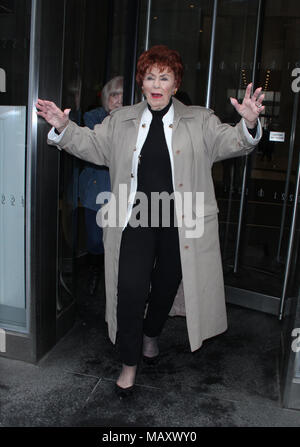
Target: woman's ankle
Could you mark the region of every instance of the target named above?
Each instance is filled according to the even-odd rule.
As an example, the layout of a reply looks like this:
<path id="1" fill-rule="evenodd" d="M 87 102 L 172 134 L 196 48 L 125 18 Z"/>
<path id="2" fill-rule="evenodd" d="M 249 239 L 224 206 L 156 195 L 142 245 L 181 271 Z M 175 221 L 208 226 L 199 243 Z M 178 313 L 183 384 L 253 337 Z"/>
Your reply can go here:
<path id="1" fill-rule="evenodd" d="M 158 342 L 158 336 L 154 337 L 150 337 L 144 334 L 143 337 L 143 355 L 150 358 L 157 357 L 159 353 Z"/>
<path id="2" fill-rule="evenodd" d="M 137 365 L 131 366 L 124 364 L 123 363 L 121 372 L 118 379 L 116 383 L 120 387 L 125 389 L 130 387 L 134 385 L 135 381 L 136 373 L 137 369 Z"/>

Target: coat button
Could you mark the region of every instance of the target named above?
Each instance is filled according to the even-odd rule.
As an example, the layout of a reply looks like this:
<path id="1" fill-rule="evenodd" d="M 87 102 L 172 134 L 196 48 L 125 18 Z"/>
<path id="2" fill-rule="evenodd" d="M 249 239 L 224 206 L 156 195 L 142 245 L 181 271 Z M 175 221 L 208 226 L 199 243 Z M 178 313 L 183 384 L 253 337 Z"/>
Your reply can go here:
<path id="1" fill-rule="evenodd" d="M 180 154 L 180 150 L 178 150 L 177 149 L 176 154 Z"/>
<path id="2" fill-rule="evenodd" d="M 134 148 L 133 151 L 136 151 L 138 149 Z"/>
<path id="3" fill-rule="evenodd" d="M 184 185 L 181 183 L 177 186 L 182 187 Z"/>
<path id="4" fill-rule="evenodd" d="M 131 174 L 131 178 L 134 178 L 134 176 L 132 172 Z"/>
<path id="5" fill-rule="evenodd" d="M 95 179 L 93 182 L 95 185 L 97 183 Z"/>
<path id="6" fill-rule="evenodd" d="M 169 128 L 173 128 L 173 124 L 171 124 L 170 123 Z"/>
<path id="7" fill-rule="evenodd" d="M 187 245 L 183 247 L 186 249 L 189 249 L 189 246 Z"/>
<path id="8" fill-rule="evenodd" d="M 145 128 L 146 126 L 146 124 L 144 122 L 142 125 L 142 128 Z"/>

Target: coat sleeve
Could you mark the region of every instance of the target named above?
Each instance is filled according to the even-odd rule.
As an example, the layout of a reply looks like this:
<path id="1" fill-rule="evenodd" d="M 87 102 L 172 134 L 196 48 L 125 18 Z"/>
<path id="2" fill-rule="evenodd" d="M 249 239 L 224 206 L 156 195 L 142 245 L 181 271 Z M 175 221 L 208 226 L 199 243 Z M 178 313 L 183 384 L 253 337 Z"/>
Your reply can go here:
<path id="1" fill-rule="evenodd" d="M 70 121 L 67 127 L 62 134 L 62 138 L 50 139 L 51 131 L 48 135 L 48 144 L 57 146 L 60 150 L 62 149 L 71 154 L 81 159 L 97 165 L 104 165 L 109 167 L 110 159 L 110 152 L 113 129 L 113 117 L 109 116 L 100 124 L 95 126 L 94 130 L 92 130 L 87 127 L 81 127 Z"/>
<path id="2" fill-rule="evenodd" d="M 212 164 L 217 161 L 249 154 L 253 150 L 260 140 L 262 132 L 260 123 L 258 120 L 257 134 L 254 139 L 248 131 L 244 120 L 242 119 L 234 126 L 221 122 L 217 116 L 212 111 L 208 111 L 204 119 L 203 128 L 203 137 L 206 150 L 210 158 Z"/>

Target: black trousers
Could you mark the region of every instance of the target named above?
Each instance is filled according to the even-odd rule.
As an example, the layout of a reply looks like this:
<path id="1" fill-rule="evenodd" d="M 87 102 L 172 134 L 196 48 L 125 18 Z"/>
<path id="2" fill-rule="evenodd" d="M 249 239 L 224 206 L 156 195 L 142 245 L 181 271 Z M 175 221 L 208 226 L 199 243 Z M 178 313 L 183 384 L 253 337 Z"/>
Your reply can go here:
<path id="1" fill-rule="evenodd" d="M 168 316 L 182 278 L 181 263 L 179 247 L 178 228 L 174 227 L 155 228 L 147 227 L 135 227 L 127 226 L 123 232 L 121 243 L 119 262 L 117 319 L 118 325 L 118 345 L 122 363 L 132 367 L 138 363 L 141 352 L 143 334 L 152 337 L 158 336 L 161 332 Z M 146 317 L 144 320 L 145 310 L 147 301 L 148 305 Z"/>

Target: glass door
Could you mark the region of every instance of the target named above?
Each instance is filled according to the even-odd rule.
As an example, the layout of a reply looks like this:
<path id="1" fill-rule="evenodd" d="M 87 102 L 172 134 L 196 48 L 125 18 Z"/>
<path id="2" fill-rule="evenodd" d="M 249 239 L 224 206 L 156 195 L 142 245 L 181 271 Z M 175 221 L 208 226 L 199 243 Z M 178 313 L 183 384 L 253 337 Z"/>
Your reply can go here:
<path id="1" fill-rule="evenodd" d="M 256 40 L 257 71 L 253 73 L 253 64 L 249 63 L 246 57 L 250 52 L 245 51 L 239 74 L 240 79 L 237 95 L 243 97 L 245 86 L 255 77 L 255 86 L 262 86 L 265 94 L 265 111 L 261 118 L 264 135 L 257 149 L 249 156 L 226 161 L 214 167 L 214 177 L 220 212 L 220 230 L 224 272 L 228 300 L 253 308 L 276 314 L 280 312 L 280 300 L 288 292 L 283 288 L 291 272 L 286 266 L 296 183 L 299 151 L 299 128 L 298 109 L 299 95 L 296 91 L 296 77 L 300 51 L 299 37 L 300 9 L 296 2 L 288 2 L 283 10 L 282 2 L 266 2 L 260 17 L 261 23 L 260 37 Z M 234 61 L 229 52 L 220 51 L 224 58 L 228 57 L 227 61 Z M 295 229 L 294 244 L 298 240 L 299 228 Z M 215 99 L 217 112 L 220 99 Z M 225 44 L 217 40 L 217 46 Z M 226 81 L 226 87 L 234 87 Z M 216 84 L 220 85 L 216 74 Z"/>

